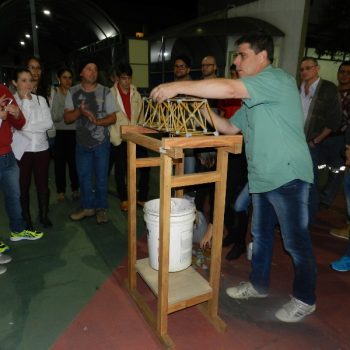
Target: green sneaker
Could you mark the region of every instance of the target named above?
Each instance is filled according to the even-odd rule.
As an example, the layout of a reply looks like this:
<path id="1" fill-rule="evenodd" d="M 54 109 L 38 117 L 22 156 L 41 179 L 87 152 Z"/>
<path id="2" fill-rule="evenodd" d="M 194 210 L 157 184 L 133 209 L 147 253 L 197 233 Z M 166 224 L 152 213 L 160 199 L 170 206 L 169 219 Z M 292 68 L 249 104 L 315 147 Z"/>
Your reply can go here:
<path id="1" fill-rule="evenodd" d="M 10 250 L 9 245 L 8 247 L 5 243 L 1 242 L 0 243 L 0 254 Z"/>
<path id="2" fill-rule="evenodd" d="M 36 240 L 40 239 L 43 235 L 43 232 L 33 231 L 28 230 L 24 230 L 21 232 L 11 232 L 10 236 L 10 240 L 12 241 L 27 240 Z"/>

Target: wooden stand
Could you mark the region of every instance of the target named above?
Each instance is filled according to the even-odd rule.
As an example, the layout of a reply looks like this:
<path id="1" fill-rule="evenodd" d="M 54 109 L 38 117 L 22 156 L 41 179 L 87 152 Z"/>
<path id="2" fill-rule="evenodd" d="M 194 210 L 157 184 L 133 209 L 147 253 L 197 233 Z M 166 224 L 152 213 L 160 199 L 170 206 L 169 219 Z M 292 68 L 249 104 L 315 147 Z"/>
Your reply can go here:
<path id="1" fill-rule="evenodd" d="M 168 323 L 168 314 L 200 303 L 200 309 L 217 329 L 222 331 L 226 329 L 226 325 L 218 316 L 218 305 L 223 225 L 227 171 L 227 153 L 241 153 L 242 141 L 242 136 L 199 136 L 187 138 L 183 137 L 166 137 L 159 139 L 152 137 L 153 130 L 137 126 L 122 126 L 122 138 L 128 142 L 128 245 L 128 276 L 127 287 L 129 292 L 165 347 L 170 349 L 175 345 L 167 333 Z M 168 272 L 169 260 L 169 242 L 171 191 L 175 187 L 177 196 L 182 196 L 183 192 L 181 188 L 191 185 L 210 183 L 215 182 L 215 190 L 213 232 L 210 273 L 209 282 L 205 279 L 191 267 L 183 271 L 172 273 Z M 159 271 L 155 271 L 149 266 L 148 258 L 137 260 L 136 253 L 136 169 L 143 167 L 152 167 L 160 165 L 160 210 L 159 223 L 160 227 L 159 248 Z M 211 147 L 217 148 L 217 165 L 215 171 L 183 175 L 183 149 L 189 148 L 193 149 Z M 137 273 L 140 275 L 158 298 L 156 315 L 151 309 L 137 289 L 136 281 Z M 136 144 L 159 153 L 161 157 L 136 158 Z M 175 163 L 175 176 L 171 173 Z"/>

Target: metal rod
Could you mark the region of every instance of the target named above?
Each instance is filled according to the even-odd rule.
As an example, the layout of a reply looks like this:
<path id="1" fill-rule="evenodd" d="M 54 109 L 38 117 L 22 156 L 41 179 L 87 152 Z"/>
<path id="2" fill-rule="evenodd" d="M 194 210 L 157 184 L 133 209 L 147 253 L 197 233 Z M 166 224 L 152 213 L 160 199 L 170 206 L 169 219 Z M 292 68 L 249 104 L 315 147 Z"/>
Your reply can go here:
<path id="1" fill-rule="evenodd" d="M 30 5 L 31 19 L 32 30 L 33 46 L 33 52 L 34 56 L 39 58 L 40 57 L 39 53 L 38 40 L 36 24 L 36 17 L 35 0 L 29 0 Z"/>

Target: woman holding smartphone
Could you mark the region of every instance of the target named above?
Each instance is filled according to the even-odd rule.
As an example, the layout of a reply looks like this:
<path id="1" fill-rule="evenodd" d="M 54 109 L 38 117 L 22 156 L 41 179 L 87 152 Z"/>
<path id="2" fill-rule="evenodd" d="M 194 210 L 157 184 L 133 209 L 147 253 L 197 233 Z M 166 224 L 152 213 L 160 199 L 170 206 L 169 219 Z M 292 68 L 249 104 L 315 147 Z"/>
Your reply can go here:
<path id="1" fill-rule="evenodd" d="M 26 123 L 22 129 L 14 139 L 13 145 L 18 162 L 19 160 L 21 198 L 22 212 L 27 224 L 27 228 L 32 229 L 33 227 L 30 211 L 30 201 L 29 192 L 32 175 L 34 176 L 38 199 L 39 209 L 39 219 L 41 224 L 45 227 L 53 226 L 48 216 L 49 197 L 48 180 L 49 158 L 49 146 L 46 133 L 53 125 L 49 108 L 44 97 L 30 93 L 33 89 L 32 76 L 28 69 L 23 68 L 16 71 L 13 83 L 17 91 L 14 96 L 26 119 Z"/>

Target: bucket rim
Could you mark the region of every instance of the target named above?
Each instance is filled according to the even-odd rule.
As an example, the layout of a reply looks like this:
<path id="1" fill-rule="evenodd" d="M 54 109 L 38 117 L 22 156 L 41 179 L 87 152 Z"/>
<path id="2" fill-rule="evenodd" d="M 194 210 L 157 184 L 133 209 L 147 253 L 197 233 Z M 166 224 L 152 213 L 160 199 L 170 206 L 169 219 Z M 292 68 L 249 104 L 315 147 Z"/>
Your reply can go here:
<path id="1" fill-rule="evenodd" d="M 185 198 L 181 198 L 173 197 L 172 196 L 171 201 L 175 200 L 176 201 L 181 200 L 186 201 L 189 203 L 188 207 L 184 208 L 184 210 L 180 212 L 171 212 L 171 217 L 178 216 L 182 216 L 191 214 L 195 214 L 196 210 L 195 204 L 193 203 L 189 200 Z M 152 203 L 156 202 L 160 202 L 160 198 L 156 198 L 146 202 L 144 205 L 143 210 L 144 214 L 153 215 L 159 216 L 159 209 L 160 205 L 158 205 L 158 210 L 151 210 L 149 207 Z"/>

